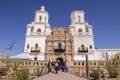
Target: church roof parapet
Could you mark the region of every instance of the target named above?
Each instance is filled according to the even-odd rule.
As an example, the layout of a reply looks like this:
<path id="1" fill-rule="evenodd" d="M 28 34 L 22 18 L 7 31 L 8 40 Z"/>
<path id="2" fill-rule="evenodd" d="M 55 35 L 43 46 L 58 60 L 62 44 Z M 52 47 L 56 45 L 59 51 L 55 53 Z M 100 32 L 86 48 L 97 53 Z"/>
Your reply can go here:
<path id="1" fill-rule="evenodd" d="M 76 10 L 72 12 L 71 15 L 71 16 L 76 13 L 81 13 L 85 14 L 86 13 L 82 10 Z"/>

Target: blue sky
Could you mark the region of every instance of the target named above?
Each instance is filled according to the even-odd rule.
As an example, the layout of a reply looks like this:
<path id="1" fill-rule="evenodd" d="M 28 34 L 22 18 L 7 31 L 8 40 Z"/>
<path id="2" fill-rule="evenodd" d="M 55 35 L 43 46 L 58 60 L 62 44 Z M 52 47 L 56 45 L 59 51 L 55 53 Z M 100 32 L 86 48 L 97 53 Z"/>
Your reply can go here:
<path id="1" fill-rule="evenodd" d="M 26 25 L 30 23 L 34 20 L 34 12 L 39 9 L 40 9 L 40 6 L 44 5 L 49 13 L 50 19 L 49 17 L 49 22 L 52 28 L 55 27 L 64 27 L 62 26 L 68 27 L 70 24 L 70 16 L 72 11 L 77 10 L 84 10 L 85 12 L 85 18 L 87 22 L 93 26 L 94 37 L 95 47 L 98 48 L 120 48 L 120 0 L 0 0 L 0 49 L 4 54 L 5 55 L 8 53 L 5 48 L 7 48 L 10 42 L 14 39 L 15 43 L 13 47 L 10 52 L 10 55 L 15 55 L 20 53 L 24 51 L 24 47 L 26 30 Z"/>

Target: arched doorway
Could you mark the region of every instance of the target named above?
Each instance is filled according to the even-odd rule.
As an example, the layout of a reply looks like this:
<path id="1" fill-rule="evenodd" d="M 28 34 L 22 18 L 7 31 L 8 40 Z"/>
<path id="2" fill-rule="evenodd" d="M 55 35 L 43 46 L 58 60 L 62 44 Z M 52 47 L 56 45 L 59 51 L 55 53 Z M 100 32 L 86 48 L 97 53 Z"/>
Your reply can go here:
<path id="1" fill-rule="evenodd" d="M 60 63 L 62 63 L 63 62 L 63 58 L 59 57 L 55 60 L 58 61 Z"/>
<path id="2" fill-rule="evenodd" d="M 59 57 L 55 60 L 58 62 L 59 66 L 59 70 L 63 70 L 63 58 Z"/>

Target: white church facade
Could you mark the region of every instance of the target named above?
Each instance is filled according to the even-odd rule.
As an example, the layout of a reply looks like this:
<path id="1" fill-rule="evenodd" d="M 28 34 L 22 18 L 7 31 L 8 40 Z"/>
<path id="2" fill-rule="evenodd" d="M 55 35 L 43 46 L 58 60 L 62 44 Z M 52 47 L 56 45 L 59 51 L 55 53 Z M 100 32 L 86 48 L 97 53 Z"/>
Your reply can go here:
<path id="1" fill-rule="evenodd" d="M 43 60 L 43 61 L 47 60 L 52 60 L 61 59 L 66 60 L 66 59 L 70 61 L 72 60 L 75 61 L 81 60 L 85 60 L 85 56 L 87 53 L 89 60 L 104 60 L 106 56 L 106 54 L 110 56 L 114 55 L 115 54 L 120 53 L 120 49 L 95 49 L 94 42 L 94 37 L 92 29 L 92 26 L 85 21 L 84 11 L 78 10 L 72 12 L 71 15 L 71 22 L 70 26 L 66 29 L 67 28 L 55 28 L 51 29 L 51 27 L 48 20 L 49 20 L 49 15 L 47 11 L 45 11 L 45 7 L 43 6 L 41 6 L 41 9 L 36 11 L 35 13 L 35 17 L 33 22 L 27 25 L 26 39 L 25 41 L 24 52 L 27 56 L 31 57 L 32 60 Z"/>

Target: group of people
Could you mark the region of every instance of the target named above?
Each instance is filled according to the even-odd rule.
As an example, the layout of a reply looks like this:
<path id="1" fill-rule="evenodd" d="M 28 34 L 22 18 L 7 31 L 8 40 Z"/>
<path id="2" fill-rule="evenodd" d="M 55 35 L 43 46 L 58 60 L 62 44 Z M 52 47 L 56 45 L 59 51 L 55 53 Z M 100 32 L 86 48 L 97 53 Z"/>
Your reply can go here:
<path id="1" fill-rule="evenodd" d="M 50 71 L 51 72 L 52 72 L 57 74 L 59 70 L 62 70 L 64 72 L 68 72 L 68 65 L 69 67 L 68 62 L 67 60 L 62 62 L 61 62 L 57 60 L 58 61 L 51 61 L 53 62 L 49 61 L 47 65 L 48 71 L 48 75 Z"/>

